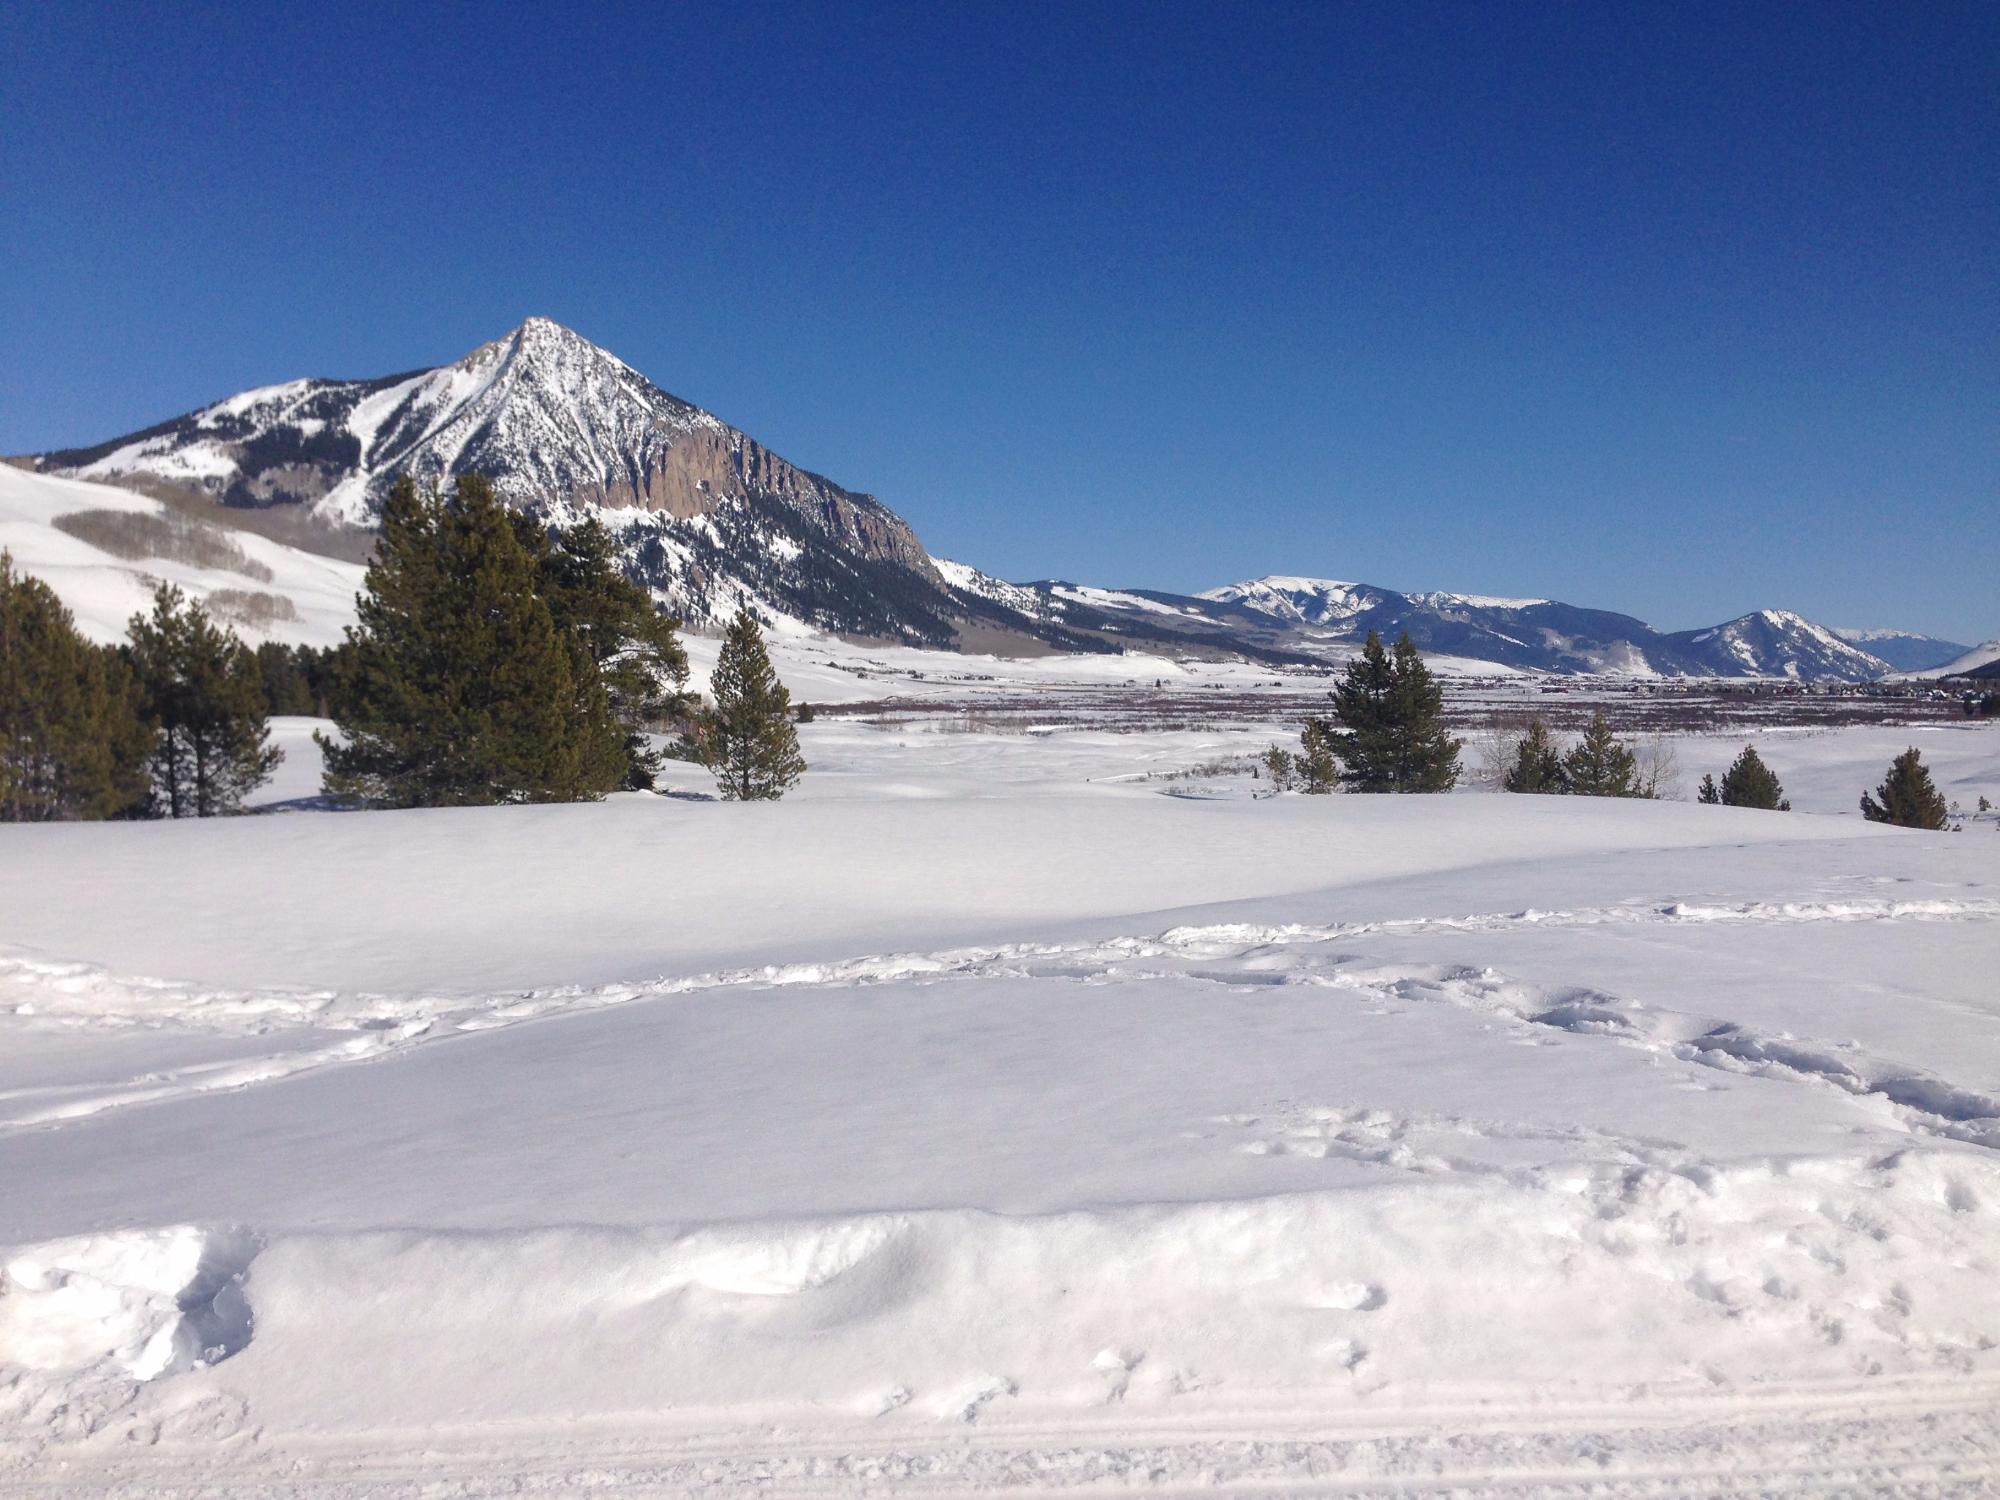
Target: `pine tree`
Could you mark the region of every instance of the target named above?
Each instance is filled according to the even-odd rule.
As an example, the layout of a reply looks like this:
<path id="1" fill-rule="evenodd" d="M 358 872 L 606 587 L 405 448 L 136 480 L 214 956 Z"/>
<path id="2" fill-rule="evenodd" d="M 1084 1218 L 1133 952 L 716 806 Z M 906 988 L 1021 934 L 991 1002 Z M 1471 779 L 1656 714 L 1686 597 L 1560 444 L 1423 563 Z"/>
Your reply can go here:
<path id="1" fill-rule="evenodd" d="M 1361 655 L 1349 662 L 1343 682 L 1334 691 L 1334 719 L 1340 727 L 1330 735 L 1331 749 L 1341 766 L 1340 780 L 1349 790 L 1363 792 L 1444 792 L 1456 783 L 1459 741 L 1447 735 L 1442 722 L 1442 693 L 1407 634 L 1401 635 L 1392 654 L 1384 649 L 1378 632 L 1369 631 Z"/>
<path id="2" fill-rule="evenodd" d="M 1300 791 L 1310 795 L 1325 795 L 1339 790 L 1340 768 L 1334 750 L 1333 733 L 1325 722 L 1310 718 L 1302 735 L 1302 751 L 1292 759 Z"/>
<path id="3" fill-rule="evenodd" d="M 1697 802 L 1707 805 L 1720 805 L 1722 798 L 1712 774 L 1705 774 L 1698 788 Z"/>
<path id="4" fill-rule="evenodd" d="M 201 603 L 187 600 L 177 588 L 162 584 L 155 593 L 152 615 L 133 616 L 128 629 L 128 658 L 137 687 L 140 713 L 157 733 L 150 759 L 155 806 L 172 818 L 217 816 L 239 811 L 244 797 L 270 779 L 284 752 L 270 744 L 260 668 L 254 655 L 230 630 L 216 626 Z"/>
<path id="5" fill-rule="evenodd" d="M 1596 711 L 1580 742 L 1563 757 L 1562 768 L 1569 790 L 1576 795 L 1629 798 L 1648 798 L 1652 793 L 1641 783 L 1635 754 L 1615 737 L 1603 712 Z"/>
<path id="6" fill-rule="evenodd" d="M 268 713 L 272 715 L 325 716 L 327 712 L 333 651 L 264 641 L 255 650 Z"/>
<path id="7" fill-rule="evenodd" d="M 1927 769 L 1922 765 L 1919 751 L 1912 746 L 1895 759 L 1884 781 L 1872 797 L 1864 791 L 1859 804 L 1866 820 L 1919 829 L 1942 830 L 1949 826 L 1949 813 L 1945 800 L 1935 787 Z"/>
<path id="8" fill-rule="evenodd" d="M 716 776 L 724 800 L 776 800 L 792 787 L 806 769 L 790 714 L 790 696 L 774 672 L 759 627 L 747 608 L 741 608 L 728 627 L 711 681 L 714 707 L 703 716 L 701 750 L 704 763 Z"/>
<path id="9" fill-rule="evenodd" d="M 579 683 L 574 651 L 538 590 L 539 566 L 483 475 L 461 475 L 450 498 L 421 495 L 406 476 L 391 493 L 358 606 L 359 620 L 336 659 L 333 713 L 341 739 L 321 737 L 328 792 L 400 806 L 461 805 L 593 799 L 618 786 L 627 769 L 622 731 L 612 716 L 608 690 L 593 673 Z"/>
<path id="10" fill-rule="evenodd" d="M 1361 654 L 1348 663 L 1342 680 L 1333 693 L 1335 731 L 1315 720 L 1308 728 L 1319 725 L 1340 765 L 1340 781 L 1351 789 L 1368 793 L 1393 790 L 1396 759 L 1396 740 L 1392 720 L 1392 698 L 1395 687 L 1394 668 L 1377 632 L 1370 629 Z"/>
<path id="11" fill-rule="evenodd" d="M 1790 811 L 1790 802 L 1783 797 L 1783 788 L 1778 778 L 1764 763 L 1752 747 L 1746 746 L 1723 776 L 1716 799 L 1723 805 L 1770 810 Z M 1705 778 L 1701 800 L 1710 800 L 1705 794 L 1710 784 Z"/>
<path id="12" fill-rule="evenodd" d="M 1298 756 L 1273 743 L 1260 758 L 1263 769 L 1268 775 L 1274 795 L 1292 791 L 1298 780 Z"/>
<path id="13" fill-rule="evenodd" d="M 557 627 L 572 644 L 574 671 L 580 682 L 594 678 L 603 685 L 611 715 L 620 728 L 620 784 L 628 789 L 651 789 L 661 761 L 647 739 L 648 725 L 685 710 L 688 658 L 676 635 L 678 622 L 658 609 L 651 596 L 623 573 L 612 533 L 594 517 L 563 530 L 553 538 L 518 513 L 515 522 L 538 565 L 538 588 Z"/>
<path id="14" fill-rule="evenodd" d="M 1397 790 L 1412 793 L 1444 793 L 1454 788 L 1458 773 L 1458 754 L 1463 742 L 1449 735 L 1443 725 L 1443 693 L 1407 632 L 1400 636 L 1394 651 L 1396 720 L 1402 747 Z"/>
<path id="15" fill-rule="evenodd" d="M 91 644 L 76 631 L 71 613 L 41 580 L 14 573 L 11 555 L 0 550 L 0 822 L 112 817 L 140 810 L 146 797 L 146 761 L 154 738 L 135 711 L 129 671 L 115 654 Z"/>
<path id="16" fill-rule="evenodd" d="M 1538 716 L 1533 718 L 1517 743 L 1514 761 L 1504 774 L 1502 785 L 1506 792 L 1547 795 L 1567 793 L 1570 789 L 1563 762 L 1544 720 Z"/>

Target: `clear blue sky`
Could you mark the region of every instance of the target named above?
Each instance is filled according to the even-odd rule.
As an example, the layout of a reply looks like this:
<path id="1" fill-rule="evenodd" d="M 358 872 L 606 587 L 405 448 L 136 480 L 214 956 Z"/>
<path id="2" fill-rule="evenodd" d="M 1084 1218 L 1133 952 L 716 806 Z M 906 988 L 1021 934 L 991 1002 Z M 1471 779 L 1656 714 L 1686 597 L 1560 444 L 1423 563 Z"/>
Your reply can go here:
<path id="1" fill-rule="evenodd" d="M 1685 628 L 1774 604 L 1838 625 L 1902 625 L 1974 640 L 2000 633 L 2000 5 L 1107 5 L 560 7 L 263 4 L 226 10 L 15 0 L 0 10 L 0 452 L 98 441 L 244 387 L 306 374 L 371 375 L 444 362 L 537 312 L 565 322 L 795 461 L 882 496 L 938 551 L 1004 575 L 1192 589 L 1269 571 L 1562 598 Z"/>

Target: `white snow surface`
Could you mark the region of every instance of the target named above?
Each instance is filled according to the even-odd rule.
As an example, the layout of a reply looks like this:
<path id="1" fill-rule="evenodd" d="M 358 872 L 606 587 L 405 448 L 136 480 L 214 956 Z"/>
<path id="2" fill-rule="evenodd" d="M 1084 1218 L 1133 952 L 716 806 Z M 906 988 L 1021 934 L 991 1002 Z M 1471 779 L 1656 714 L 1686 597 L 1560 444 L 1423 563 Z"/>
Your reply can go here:
<path id="1" fill-rule="evenodd" d="M 667 791 L 588 806 L 270 816 L 182 823 L 0 829 L 0 1491 L 362 1495 L 760 1488 L 781 1494 L 1070 1488 L 1422 1494 L 1990 1493 L 2000 1474 L 2000 849 L 1990 820 L 1944 835 L 1868 826 L 1851 809 L 1913 730 L 1761 735 L 1799 813 L 1505 796 L 1191 799 L 1174 772 L 1262 747 L 1263 729 L 1016 733 L 826 718 L 801 730 L 812 771 L 782 804 L 717 804 L 697 768 L 673 765 Z M 2000 794 L 2000 734 L 1985 726 L 1929 731 L 1921 743 L 1949 797 Z M 801 699 L 882 696 L 832 647 L 784 641 L 779 662 Z M 277 726 L 293 757 L 279 804 L 310 793 L 310 720 Z M 966 691 L 877 655 L 903 695 Z M 1724 764 L 1738 742 L 1686 740 L 1685 774 Z"/>
<path id="2" fill-rule="evenodd" d="M 156 501 L 115 486 L 38 474 L 0 463 L 0 550 L 11 553 L 16 571 L 45 581 L 74 615 L 78 629 L 90 639 L 106 644 L 124 639 L 131 616 L 148 611 L 158 582 L 172 583 L 197 600 L 211 602 L 219 591 L 269 595 L 288 603 L 293 616 L 258 624 L 235 616 L 223 605 L 214 605 L 224 621 L 249 641 L 272 640 L 326 646 L 340 642 L 343 627 L 354 619 L 355 601 L 365 570 L 359 565 L 320 556 L 244 531 L 226 528 L 220 519 L 208 524 L 250 562 L 270 571 L 269 579 L 228 567 L 214 567 L 158 556 L 127 559 L 55 527 L 56 518 L 81 512 L 110 510 L 137 516 L 176 518 L 184 515 Z"/>

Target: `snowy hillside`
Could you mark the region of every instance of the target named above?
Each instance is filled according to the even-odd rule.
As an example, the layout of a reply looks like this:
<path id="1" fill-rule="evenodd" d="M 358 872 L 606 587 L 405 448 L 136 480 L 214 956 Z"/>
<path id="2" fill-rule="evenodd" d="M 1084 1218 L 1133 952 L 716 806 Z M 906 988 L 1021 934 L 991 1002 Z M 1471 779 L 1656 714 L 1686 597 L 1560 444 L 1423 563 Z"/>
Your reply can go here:
<path id="1" fill-rule="evenodd" d="M 1788 611 L 1765 609 L 1709 629 L 1680 633 L 1666 638 L 1715 666 L 1724 675 L 1730 675 L 1723 664 L 1735 663 L 1742 675 L 1783 676 L 1804 680 L 1867 681 L 1889 674 L 1889 663 L 1842 639 L 1834 632 Z"/>
<path id="2" fill-rule="evenodd" d="M 148 610 L 157 582 L 176 584 L 250 641 L 271 640 L 326 646 L 339 643 L 343 626 L 351 622 L 364 568 L 313 554 L 226 525 L 227 514 L 216 517 L 147 499 L 122 488 L 45 476 L 0 463 L 0 549 L 11 553 L 16 569 L 46 581 L 74 614 L 82 632 L 99 643 L 123 640 L 130 616 Z"/>
<path id="3" fill-rule="evenodd" d="M 2000 663 L 2000 637 L 1969 649 L 1956 658 L 1933 668 L 1907 674 L 1912 677 L 1932 679 L 1973 673 Z"/>

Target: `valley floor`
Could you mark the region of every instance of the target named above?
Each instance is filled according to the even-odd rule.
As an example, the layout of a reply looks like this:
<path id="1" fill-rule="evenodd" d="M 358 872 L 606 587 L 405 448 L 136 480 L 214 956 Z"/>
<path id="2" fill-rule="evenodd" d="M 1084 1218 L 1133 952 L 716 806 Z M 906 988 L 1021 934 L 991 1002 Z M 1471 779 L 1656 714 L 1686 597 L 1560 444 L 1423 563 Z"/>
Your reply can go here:
<path id="1" fill-rule="evenodd" d="M 796 798 L 747 808 L 700 800 L 706 778 L 677 766 L 669 792 L 581 807 L 272 816 L 197 823 L 0 830 L 0 1492 L 361 1496 L 746 1489 L 799 1494 L 1108 1491 L 1599 1496 L 1994 1493 L 2000 1489 L 2000 852 L 1991 818 L 1943 835 L 1877 829 L 1846 810 L 1914 732 L 1951 797 L 2000 796 L 2000 729 L 1845 730 L 1761 741 L 1801 812 L 1508 797 L 1262 799 L 1241 766 L 1279 727 L 1011 734 L 825 720 L 804 731 L 814 770 Z M 309 724 L 292 722 L 282 804 L 310 807 Z M 1733 744 L 1683 742 L 1684 773 L 1720 768 Z"/>

